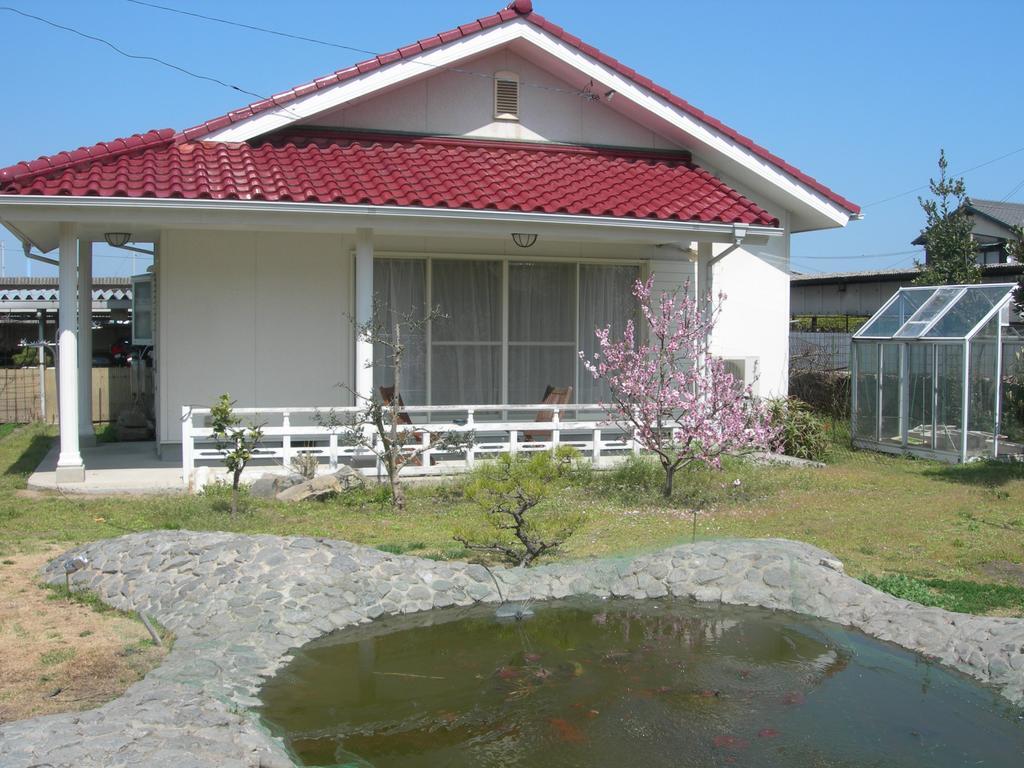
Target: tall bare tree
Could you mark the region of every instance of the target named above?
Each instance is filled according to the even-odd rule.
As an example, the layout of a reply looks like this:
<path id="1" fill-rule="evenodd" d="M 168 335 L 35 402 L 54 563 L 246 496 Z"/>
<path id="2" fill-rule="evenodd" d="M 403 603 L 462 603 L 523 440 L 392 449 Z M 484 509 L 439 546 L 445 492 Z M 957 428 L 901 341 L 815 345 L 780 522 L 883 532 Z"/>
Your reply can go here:
<path id="1" fill-rule="evenodd" d="M 371 366 L 382 366 L 392 371 L 393 383 L 390 398 L 386 401 L 378 390 L 368 394 L 357 392 L 347 384 L 340 385 L 352 394 L 358 409 L 355 413 L 340 413 L 333 409 L 325 413 L 317 413 L 316 420 L 322 425 L 342 432 L 350 445 L 357 445 L 372 453 L 385 470 L 391 491 L 392 505 L 398 509 L 405 509 L 405 494 L 400 479 L 402 470 L 411 465 L 420 465 L 427 451 L 459 451 L 471 447 L 474 437 L 472 432 L 447 429 L 429 429 L 413 426 L 404 409 L 402 375 L 410 340 L 420 339 L 429 322 L 446 317 L 438 306 L 421 315 L 414 311 L 403 313 L 388 310 L 375 299 L 371 321 L 355 324 L 358 338 L 373 345 L 376 351 L 375 359 Z"/>

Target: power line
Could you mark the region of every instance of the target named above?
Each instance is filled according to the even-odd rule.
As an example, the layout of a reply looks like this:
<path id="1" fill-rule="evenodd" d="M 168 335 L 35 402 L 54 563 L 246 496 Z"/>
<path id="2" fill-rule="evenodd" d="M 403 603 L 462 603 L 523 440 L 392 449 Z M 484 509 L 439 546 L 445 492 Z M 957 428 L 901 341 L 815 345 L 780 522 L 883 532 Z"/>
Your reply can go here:
<path id="1" fill-rule="evenodd" d="M 219 79 L 215 77 L 198 73 L 160 58 L 142 54 L 134 54 L 124 50 L 108 40 L 24 11 L 8 6 L 0 6 L 0 10 L 7 11 L 45 24 L 106 46 L 120 55 L 130 59 L 150 61 L 194 78 L 214 83 L 230 89 L 262 100 L 264 97 L 257 93 Z"/>
<path id="2" fill-rule="evenodd" d="M 208 15 L 141 0 L 125 0 L 128 2 L 140 6 L 199 19 L 284 38 L 353 52 L 376 57 L 385 55 L 384 53 L 350 45 L 272 29 L 242 22 Z M 595 100 L 600 97 L 587 89 L 579 90 L 569 89 L 526 81 L 520 81 L 521 86 L 545 90 Z M 475 76 L 490 80 L 497 79 L 495 75 L 452 66 L 432 64 L 420 61 L 411 61 L 411 63 L 428 68 Z"/>
<path id="3" fill-rule="evenodd" d="M 1003 198 L 1001 198 L 1000 202 L 1005 202 L 1007 201 L 1022 188 L 1024 188 L 1024 178 L 1019 183 L 1012 188 Z"/>
<path id="4" fill-rule="evenodd" d="M 797 256 L 792 258 L 799 260 L 854 260 L 880 258 L 895 256 L 903 256 L 923 253 L 923 249 L 917 248 L 909 250 L 885 252 L 843 256 Z"/>
<path id="5" fill-rule="evenodd" d="M 967 169 L 951 174 L 953 176 L 961 176 L 1000 161 L 1017 154 L 1024 152 L 1024 147 L 1020 147 L 1000 156 L 984 162 Z M 929 184 L 925 184 L 891 196 L 866 204 L 861 208 L 867 208 L 882 204 L 929 188 Z"/>

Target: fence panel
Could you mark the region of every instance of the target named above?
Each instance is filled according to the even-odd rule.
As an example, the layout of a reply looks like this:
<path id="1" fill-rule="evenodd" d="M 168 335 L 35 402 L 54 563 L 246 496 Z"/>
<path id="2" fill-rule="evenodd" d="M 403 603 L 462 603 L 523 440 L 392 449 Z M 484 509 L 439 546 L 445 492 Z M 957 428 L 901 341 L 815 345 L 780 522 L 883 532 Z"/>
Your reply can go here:
<path id="1" fill-rule="evenodd" d="M 38 420 L 43 417 L 39 381 L 39 369 L 35 367 L 19 368 L 0 368 L 0 423 L 25 423 Z M 92 375 L 92 386 L 93 418 L 95 422 L 114 422 L 122 411 L 130 407 L 133 401 L 132 370 L 128 367 L 93 368 Z M 58 417 L 58 405 L 56 371 L 52 366 L 45 369 L 46 407 L 45 421 L 56 425 Z M 145 369 L 145 392 L 152 392 L 152 369 Z"/>
<path id="2" fill-rule="evenodd" d="M 38 368 L 1 368 L 0 373 L 0 423 L 25 423 L 38 420 L 42 417 Z"/>
<path id="3" fill-rule="evenodd" d="M 852 334 L 836 332 L 811 332 L 791 331 L 789 338 L 791 371 L 837 371 L 849 369 L 850 345 Z"/>

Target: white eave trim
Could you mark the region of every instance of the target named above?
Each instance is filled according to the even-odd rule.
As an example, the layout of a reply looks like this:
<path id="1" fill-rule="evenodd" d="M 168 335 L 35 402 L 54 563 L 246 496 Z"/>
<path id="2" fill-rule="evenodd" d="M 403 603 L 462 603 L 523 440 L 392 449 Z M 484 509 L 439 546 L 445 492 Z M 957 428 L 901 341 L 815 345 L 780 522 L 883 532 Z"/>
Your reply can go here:
<path id="1" fill-rule="evenodd" d="M 349 231 L 361 227 L 386 229 L 389 225 L 448 222 L 454 226 L 485 225 L 498 231 L 513 226 L 523 226 L 548 233 L 583 234 L 649 237 L 661 234 L 674 240 L 687 235 L 690 239 L 734 243 L 738 238 L 755 245 L 786 234 L 783 228 L 753 225 L 508 211 L 298 202 L 81 197 L 20 195 L 0 197 L 0 222 L 13 229 L 11 222 L 65 222 L 89 224 L 132 220 L 160 225 L 216 228 L 219 221 L 227 225 L 240 220 L 250 227 L 263 222 L 269 225 L 289 225 L 296 230 L 316 221 L 317 229 L 325 231 Z"/>
<path id="2" fill-rule="evenodd" d="M 203 140 L 233 142 L 243 142 L 339 107 L 382 90 L 404 84 L 432 69 L 447 67 L 516 40 L 524 40 L 616 93 L 616 97 L 630 100 L 665 122 L 686 133 L 724 159 L 734 163 L 840 226 L 846 225 L 855 215 L 787 172 L 737 142 L 709 124 L 703 122 L 659 96 L 525 20 L 516 19 L 432 49 L 414 57 L 398 61 L 295 100 L 278 108 L 266 110 L 206 136 Z"/>

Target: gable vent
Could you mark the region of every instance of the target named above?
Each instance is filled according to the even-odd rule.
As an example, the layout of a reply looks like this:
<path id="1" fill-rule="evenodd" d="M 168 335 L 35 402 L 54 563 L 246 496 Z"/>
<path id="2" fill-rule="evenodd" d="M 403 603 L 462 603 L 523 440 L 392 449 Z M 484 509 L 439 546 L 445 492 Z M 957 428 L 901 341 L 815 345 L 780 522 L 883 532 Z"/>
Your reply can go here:
<path id="1" fill-rule="evenodd" d="M 519 120 L 519 80 L 517 74 L 509 72 L 497 72 L 494 79 L 494 117 L 498 119 Z"/>

